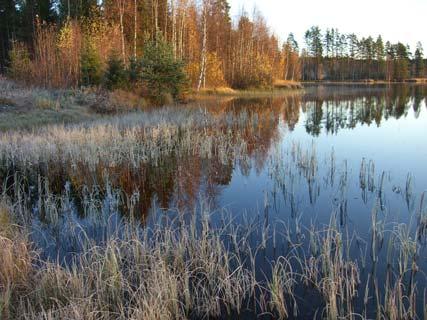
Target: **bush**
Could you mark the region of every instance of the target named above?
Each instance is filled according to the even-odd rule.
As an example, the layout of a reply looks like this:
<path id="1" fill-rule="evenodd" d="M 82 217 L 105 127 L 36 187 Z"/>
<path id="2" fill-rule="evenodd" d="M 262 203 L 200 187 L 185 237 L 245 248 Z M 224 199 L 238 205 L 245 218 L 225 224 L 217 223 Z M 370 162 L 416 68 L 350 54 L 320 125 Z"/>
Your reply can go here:
<path id="1" fill-rule="evenodd" d="M 117 89 L 124 88 L 126 84 L 126 72 L 124 64 L 120 57 L 116 54 L 112 54 L 108 59 L 107 68 L 104 78 L 105 83 L 105 87 L 109 90 L 113 90 Z"/>
<path id="2" fill-rule="evenodd" d="M 35 102 L 36 107 L 39 109 L 47 109 L 56 110 L 60 109 L 60 103 L 58 99 L 55 99 L 47 95 L 43 95 L 36 97 Z"/>
<path id="3" fill-rule="evenodd" d="M 96 49 L 92 44 L 88 44 L 84 49 L 81 56 L 81 84 L 84 86 L 88 86 L 99 85 L 101 82 L 102 75 L 101 60 L 98 53 Z"/>
<path id="4" fill-rule="evenodd" d="M 136 110 L 140 110 L 146 107 L 147 105 L 146 101 L 137 94 L 127 91 L 118 89 L 104 94 L 104 95 L 98 97 L 96 101 L 90 105 L 90 109 L 95 112 L 101 114 L 113 114 L 132 111 Z"/>
<path id="5" fill-rule="evenodd" d="M 133 58 L 129 60 L 131 61 L 130 62 L 128 72 L 128 79 L 131 84 L 135 85 L 138 81 L 138 79 L 140 72 L 141 69 L 137 59 Z"/>
<path id="6" fill-rule="evenodd" d="M 255 65 L 251 68 L 244 69 L 243 72 L 237 72 L 234 78 L 232 85 L 233 89 L 248 89 L 267 88 L 271 88 L 273 84 L 273 76 L 272 78 L 273 71 L 273 67 L 270 63 L 267 56 L 263 55 L 255 58 Z"/>
<path id="7" fill-rule="evenodd" d="M 158 103 L 162 96 L 169 94 L 174 98 L 178 97 L 182 91 L 186 83 L 186 77 L 184 71 L 184 65 L 182 61 L 176 59 L 174 56 L 172 47 L 163 39 L 160 36 L 157 41 L 150 41 L 146 44 L 144 54 L 141 63 L 141 69 L 140 76 L 142 81 L 149 91 L 149 95 L 151 95 Z"/>
<path id="8" fill-rule="evenodd" d="M 27 47 L 23 44 L 18 42 L 14 42 L 11 50 L 9 54 L 10 60 L 10 64 L 8 70 L 8 75 L 13 79 L 20 81 L 26 82 L 30 82 L 31 70 L 31 62 L 28 51 Z"/>

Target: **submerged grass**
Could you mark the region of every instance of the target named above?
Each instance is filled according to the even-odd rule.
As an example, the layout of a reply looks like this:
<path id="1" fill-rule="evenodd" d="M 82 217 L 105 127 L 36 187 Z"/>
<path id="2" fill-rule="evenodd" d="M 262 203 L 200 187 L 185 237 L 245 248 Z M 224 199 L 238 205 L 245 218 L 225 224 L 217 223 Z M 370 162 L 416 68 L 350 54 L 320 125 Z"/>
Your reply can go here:
<path id="1" fill-rule="evenodd" d="M 270 221 L 268 216 L 269 200 L 265 204 L 264 219 L 237 223 L 224 211 L 212 212 L 204 201 L 194 208 L 193 212 L 164 213 L 156 223 L 144 227 L 132 214 L 132 206 L 123 207 L 123 191 L 115 188 L 107 182 L 101 195 L 97 186 L 82 190 L 85 216 L 100 231 L 97 237 L 89 232 L 88 226 L 77 219 L 72 220 L 74 197 L 66 187 L 61 195 L 52 194 L 45 182 L 39 181 L 40 196 L 37 211 L 28 201 L 31 191 L 21 185 L 25 182 L 15 177 L 13 182 L 1 196 L 0 278 L 1 314 L 4 319 L 193 319 L 263 315 L 279 319 L 317 317 L 328 319 L 370 319 L 374 309 L 378 319 L 422 319 L 426 303 L 424 286 L 426 282 L 421 255 L 423 249 L 418 230 L 411 225 L 393 224 L 388 229 L 382 217 L 380 199 L 372 212 L 371 243 L 360 243 L 360 238 L 339 222 L 340 210 L 333 212 L 329 225 L 313 225 L 309 229 L 299 224 L 298 214 L 292 222 Z M 51 229 L 65 243 L 73 243 L 74 253 L 67 258 L 54 260 L 41 258 L 34 233 L 34 219 L 40 219 L 39 214 L 44 216 L 45 228 Z M 310 180 L 317 179 L 317 162 L 314 149 L 307 151 L 296 145 L 289 154 L 302 178 Z M 377 269 L 386 267 L 386 280 L 381 284 L 381 273 Z M 266 255 L 266 250 L 273 247 L 277 253 L 273 258 Z M 340 189 L 345 187 L 346 170 L 341 175 Z M 384 189 L 383 178 L 379 175 L 378 190 Z M 418 211 L 423 212 L 424 200 L 422 196 Z M 361 248 L 359 256 L 351 249 L 356 246 Z M 381 263 L 386 249 L 387 263 Z M 422 220 L 413 219 L 417 226 Z M 123 216 L 117 220 L 119 210 Z M 284 170 L 294 170 L 285 165 Z M 133 202 L 139 201 L 136 194 Z M 416 305 L 422 301 L 421 309 Z"/>
<path id="2" fill-rule="evenodd" d="M 346 222 L 351 172 L 345 160 L 340 168 L 333 152 L 327 158 L 327 176 L 321 177 L 321 162 L 313 145 L 307 149 L 298 144 L 264 155 L 277 137 L 274 133 L 266 134 L 264 130 L 275 126 L 275 117 L 268 109 L 263 116 L 246 111 L 215 114 L 195 107 L 183 109 L 166 108 L 75 125 L 56 125 L 28 132 L 22 131 L 7 132 L 0 137 L 0 177 L 2 183 L 0 205 L 0 317 L 6 319 L 194 319 L 246 317 L 351 319 L 372 318 L 375 313 L 377 319 L 424 319 L 427 311 L 425 266 L 426 214 L 424 195 L 417 206 L 410 175 L 402 198 L 412 218 L 408 225 L 386 222 L 385 200 L 387 173 L 377 174 L 374 162 L 363 160 L 356 180 L 366 205 L 368 196 L 375 199 L 369 235 L 364 242 Z M 168 158 L 187 159 L 187 155 L 213 161 L 215 173 L 225 168 L 220 164 L 240 165 L 242 171 L 248 168 L 253 156 L 260 163 L 268 158 L 277 192 L 281 192 L 291 211 L 290 221 L 273 220 L 270 212 L 277 209 L 273 195 L 265 194 L 264 211 L 252 220 L 236 221 L 223 211 L 216 212 L 203 202 L 186 211 L 161 212 L 156 223 L 145 225 L 134 212 L 150 190 L 138 189 L 136 178 L 128 172 L 159 171 L 156 180 L 162 180 Z M 304 226 L 300 201 L 301 185 L 306 188 L 311 205 L 315 204 L 323 188 L 329 187 L 335 190 L 330 222 L 324 225 L 313 222 L 310 227 Z M 112 182 L 115 169 L 124 167 L 130 184 L 128 189 L 120 188 Z M 63 176 L 66 181 L 49 181 L 51 173 L 53 178 Z M 188 176 L 187 170 L 196 170 L 191 164 L 180 173 Z M 53 248 L 54 258 L 44 252 Z M 62 247 L 66 249 L 65 257 L 61 255 Z M 171 188 L 182 188 L 179 182 Z M 53 191 L 52 184 L 60 184 Z M 161 187 L 170 182 L 161 181 Z"/>
<path id="3" fill-rule="evenodd" d="M 251 310 L 280 319 L 304 317 L 304 308 L 310 307 L 324 319 L 359 319 L 371 306 L 366 302 L 364 311 L 356 302 L 366 289 L 364 300 L 370 300 L 372 292 L 376 295 L 379 319 L 417 319 L 415 301 L 422 293 L 404 277 L 408 271 L 415 268 L 407 264 L 414 256 L 417 245 L 402 226 L 397 226 L 393 240 L 397 255 L 392 264 L 397 266 L 394 275 L 387 278 L 384 291 L 378 289 L 377 279 L 368 277 L 366 284 L 362 282 L 360 275 L 362 268 L 358 257 L 350 258 L 346 253 L 352 241 L 332 220 L 329 226 L 311 230 L 311 245 L 319 249 L 293 250 L 285 255 L 278 256 L 272 263 L 270 277 L 268 269 L 264 269 L 265 275 L 261 278 L 256 271 L 265 264 L 254 257 L 263 257 L 263 244 L 254 245 L 250 240 L 256 229 L 253 224 L 237 226 L 223 214 L 220 226 L 214 223 L 212 213 L 207 209 L 201 209 L 200 215 L 187 220 L 182 215 L 176 220 L 165 220 L 149 228 L 143 228 L 134 220 L 121 224 L 122 228 L 109 234 L 98 244 L 88 237 L 80 238 L 82 253 L 76 253 L 69 262 L 41 260 L 30 241 L 27 229 L 21 227 L 12 235 L 2 232 L 0 239 L 0 290 L 2 319 L 174 319 L 219 318 L 242 315 Z M 85 228 L 77 223 L 64 231 L 70 240 L 77 237 L 76 232 Z M 20 209 L 16 206 L 7 210 L 7 214 L 12 221 Z M 311 301 L 305 301 L 300 289 L 316 298 Z M 368 285 L 371 280 L 375 283 L 374 290 Z M 112 219 L 104 219 L 106 228 Z M 291 247 L 299 246 L 296 242 Z"/>

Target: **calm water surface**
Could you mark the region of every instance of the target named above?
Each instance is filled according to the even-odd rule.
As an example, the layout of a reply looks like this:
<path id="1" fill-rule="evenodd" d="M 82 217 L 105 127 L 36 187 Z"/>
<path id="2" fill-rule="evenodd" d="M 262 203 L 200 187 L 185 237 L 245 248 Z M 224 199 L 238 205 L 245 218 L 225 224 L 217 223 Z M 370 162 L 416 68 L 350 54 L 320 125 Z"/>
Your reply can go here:
<path id="1" fill-rule="evenodd" d="M 192 212 L 193 208 L 202 206 L 212 212 L 228 212 L 238 224 L 256 220 L 264 229 L 267 224 L 268 242 L 260 273 L 266 273 L 270 261 L 280 254 L 287 254 L 279 249 L 286 246 L 286 232 L 305 244 L 304 231 L 306 226 L 315 225 L 319 227 L 329 225 L 332 221 L 350 232 L 357 243 L 352 250 L 352 256 L 369 255 L 373 211 L 386 230 L 392 230 L 400 223 L 416 227 L 416 217 L 427 205 L 421 203 L 422 194 L 427 188 L 427 86 L 354 86 L 332 85 L 307 87 L 305 93 L 283 97 L 243 98 L 227 98 L 196 103 L 189 108 L 202 109 L 218 118 L 227 113 L 243 119 L 251 119 L 252 128 L 230 126 L 227 132 L 233 139 L 245 141 L 246 149 L 244 156 L 217 155 L 207 159 L 192 155 L 167 157 L 160 165 L 146 166 L 137 174 L 124 169 L 110 172 L 111 179 L 122 189 L 129 193 L 136 190 L 141 194 L 135 215 L 146 224 L 156 223 L 164 214 L 174 215 L 178 212 Z M 48 257 L 65 256 L 76 248 L 60 237 L 61 233 L 52 229 L 40 220 L 34 220 L 36 241 Z M 78 213 L 75 218 L 83 225 L 89 235 L 98 236 L 97 225 Z M 57 173 L 51 172 L 50 180 L 55 181 L 59 190 L 67 183 L 67 178 L 61 170 Z M 427 272 L 427 251 L 423 245 L 419 261 L 420 269 Z M 425 287 L 425 277 L 420 276 L 421 292 Z M 279 221 L 284 221 L 292 227 L 287 231 Z M 367 259 L 365 266 L 368 271 L 373 264 Z M 385 249 L 377 254 L 385 258 L 387 253 Z M 379 273 L 379 280 L 385 280 L 385 274 Z M 360 276 L 366 280 L 369 271 Z M 110 219 L 119 219 L 114 214 Z"/>

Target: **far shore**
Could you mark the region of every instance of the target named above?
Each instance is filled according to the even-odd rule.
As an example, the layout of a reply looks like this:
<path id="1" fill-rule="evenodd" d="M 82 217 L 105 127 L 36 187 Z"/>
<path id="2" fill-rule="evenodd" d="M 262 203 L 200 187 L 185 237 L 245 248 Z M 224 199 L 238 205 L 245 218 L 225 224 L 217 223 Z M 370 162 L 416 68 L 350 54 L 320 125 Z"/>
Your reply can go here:
<path id="1" fill-rule="evenodd" d="M 328 80 L 308 81 L 301 81 L 301 85 L 308 84 L 363 84 L 367 85 L 386 84 L 427 84 L 427 78 L 410 78 L 412 79 L 407 79 L 400 81 L 396 81 L 376 80 L 372 79 L 362 80 Z"/>

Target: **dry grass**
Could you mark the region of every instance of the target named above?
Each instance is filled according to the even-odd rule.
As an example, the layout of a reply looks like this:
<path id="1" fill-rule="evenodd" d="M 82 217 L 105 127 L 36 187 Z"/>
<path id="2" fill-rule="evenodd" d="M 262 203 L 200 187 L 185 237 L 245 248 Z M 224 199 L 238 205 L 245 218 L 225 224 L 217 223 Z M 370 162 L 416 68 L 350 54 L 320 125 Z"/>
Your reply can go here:
<path id="1" fill-rule="evenodd" d="M 415 83 L 427 83 L 427 78 L 413 78 L 409 79 L 405 79 L 404 82 Z"/>
<path id="2" fill-rule="evenodd" d="M 128 91 L 120 90 L 116 90 L 112 92 L 105 93 L 98 98 L 95 102 L 90 105 L 91 110 L 101 114 L 113 114 L 134 111 L 142 110 L 148 106 L 147 101 L 139 95 Z"/>
<path id="3" fill-rule="evenodd" d="M 71 318 L 98 319 L 186 319 L 191 316 L 202 317 L 216 317 L 221 315 L 224 309 L 231 310 L 241 310 L 244 299 L 250 296 L 251 274 L 241 266 L 239 256 L 228 251 L 221 240 L 223 230 L 210 228 L 208 220 L 203 220 L 199 231 L 195 224 L 176 226 L 157 226 L 153 229 L 142 231 L 135 225 L 130 225 L 120 234 L 111 234 L 105 244 L 98 246 L 88 242 L 84 244 L 86 250 L 66 267 L 53 263 L 39 261 L 37 269 L 32 267 L 33 256 L 28 241 L 19 235 L 12 240 L 0 236 L 1 252 L 0 274 L 2 299 L 2 314 L 4 318 L 22 319 L 51 318 L 58 319 Z"/>
<path id="4" fill-rule="evenodd" d="M 10 100 L 12 99 L 4 98 L 0 96 L 0 106 L 8 107 L 12 107 L 16 105 L 15 104 L 14 101 Z"/>
<path id="5" fill-rule="evenodd" d="M 35 104 L 37 108 L 44 109 L 49 109 L 58 111 L 60 109 L 60 105 L 59 100 L 55 100 L 49 97 L 45 97 L 41 96 L 40 97 L 36 97 Z"/>
<path id="6" fill-rule="evenodd" d="M 3 101 L 8 102 L 5 109 L 2 109 L 2 104 L 0 101 L 0 131 L 4 131 L 14 129 L 32 129 L 44 125 L 56 123 L 65 123 L 80 122 L 86 120 L 100 118 L 89 111 L 89 104 L 83 104 L 80 102 L 94 100 L 89 93 L 77 91 L 57 90 L 48 90 L 37 88 L 24 87 L 4 78 L 0 78 L 0 96 Z"/>
<path id="7" fill-rule="evenodd" d="M 13 304 L 18 295 L 26 291 L 31 281 L 31 275 L 33 271 L 33 261 L 35 254 L 32 250 L 31 246 L 26 235 L 20 232 L 18 228 L 13 223 L 11 210 L 3 199 L 0 203 L 0 318 L 5 319 L 12 319 L 13 309 Z"/>
<path id="8" fill-rule="evenodd" d="M 137 191 L 131 195 L 111 184 L 106 169 L 100 174 L 82 175 L 80 187 L 72 192 L 66 188 L 61 194 L 50 192 L 48 183 L 38 179 L 38 210 L 44 214 L 44 227 L 60 236 L 62 242 L 75 244 L 76 252 L 69 261 L 49 261 L 38 259 L 31 240 L 35 213 L 26 179 L 34 173 L 37 177 L 39 167 L 62 168 L 79 171 L 82 164 L 90 168 L 90 173 L 105 169 L 126 166 L 137 170 L 146 162 L 155 168 L 169 155 L 192 155 L 207 159 L 215 158 L 224 163 L 248 160 L 251 140 L 271 118 L 262 119 L 247 113 L 213 115 L 200 108 L 166 108 L 70 126 L 57 125 L 30 132 L 16 131 L 3 134 L 0 138 L 0 168 L 26 174 L 23 180 L 15 179 L 13 186 L 4 188 L 0 203 L 0 269 L 2 318 L 18 319 L 192 319 L 226 317 L 237 317 L 247 309 L 281 319 L 303 317 L 306 304 L 300 290 L 315 297 L 309 307 L 323 319 L 352 319 L 367 318 L 374 304 L 379 319 L 416 319 L 415 304 L 424 293 L 415 281 L 426 276 L 418 268 L 424 234 L 421 230 L 426 220 L 424 196 L 411 225 L 386 225 L 378 204 L 372 212 L 370 243 L 361 244 L 360 254 L 349 254 L 357 235 L 350 235 L 344 224 L 337 223 L 338 216 L 345 213 L 346 192 L 352 171 L 345 164 L 339 172 L 333 154 L 328 157 L 327 177 L 321 177 L 319 156 L 313 146 L 307 149 L 298 144 L 280 150 L 269 158 L 272 176 L 291 206 L 291 222 L 276 222 L 279 227 L 272 232 L 272 225 L 258 220 L 236 225 L 230 217 L 221 216 L 221 224 L 215 223 L 214 215 L 204 203 L 196 205 L 191 212 L 175 212 L 169 220 L 167 213 L 161 223 L 144 227 L 134 219 L 132 205 L 124 206 L 132 196 L 132 204 L 138 203 L 140 195 Z M 295 184 L 299 177 L 308 187 L 310 200 L 314 202 L 321 183 L 336 185 L 338 205 L 328 225 L 319 225 L 308 228 L 301 226 Z M 383 173 L 377 180 L 374 163 L 363 161 L 356 176 L 358 184 L 381 201 L 386 185 Z M 84 200 L 83 213 L 91 227 L 101 230 L 103 237 L 98 241 L 85 232 L 87 227 L 76 219 L 69 219 L 74 213 L 71 205 L 76 198 Z M 265 265 L 265 251 L 277 238 L 286 244 L 288 250 L 268 262 L 271 270 Z M 386 283 L 378 283 L 378 273 L 371 272 L 367 279 L 361 277 L 369 258 L 372 269 L 392 267 Z M 412 201 L 411 181 L 408 177 L 404 201 Z M 384 243 L 388 243 L 387 262 L 381 261 Z M 124 217 L 117 223 L 111 214 L 121 212 Z M 265 206 L 268 210 L 270 199 L 266 198 Z"/>
<path id="9" fill-rule="evenodd" d="M 270 88 L 249 89 L 245 90 L 236 90 L 226 87 L 224 88 L 204 89 L 198 92 L 194 92 L 189 95 L 189 100 L 197 100 L 205 98 L 214 97 L 236 97 L 249 98 L 260 97 L 285 96 L 300 95 L 302 91 L 303 87 L 295 83 L 289 83 L 282 87 L 279 86 Z"/>
<path id="10" fill-rule="evenodd" d="M 203 95 L 233 95 L 237 93 L 236 91 L 229 87 L 219 87 L 215 88 L 206 88 L 202 89 L 196 93 Z"/>
<path id="11" fill-rule="evenodd" d="M 284 80 L 276 79 L 273 84 L 274 88 L 279 89 L 301 89 L 302 87 L 301 83 L 297 81 L 285 80 Z"/>
<path id="12" fill-rule="evenodd" d="M 310 238 L 309 247 L 304 250 L 294 250 L 271 261 L 271 274 L 265 269 L 265 278 L 257 277 L 257 270 L 266 266 L 259 260 L 266 245 L 263 240 L 255 244 L 251 240 L 264 222 L 251 221 L 237 226 L 228 215 L 221 212 L 221 224 L 214 223 L 214 214 L 203 202 L 188 221 L 184 212 L 171 219 L 162 219 L 161 223 L 144 228 L 134 219 L 120 221 L 120 229 L 111 227 L 115 223 L 98 203 L 106 201 L 92 197 L 85 200 L 92 218 L 99 228 L 110 231 L 102 242 L 96 242 L 88 236 L 79 237 L 76 232 L 86 229 L 75 220 L 67 220 L 65 229 L 60 228 L 67 205 L 73 200 L 67 191 L 58 198 L 45 190 L 41 201 L 51 224 L 63 234 L 64 242 L 77 242 L 83 251 L 75 255 L 67 264 L 38 260 L 27 235 L 30 227 L 25 224 L 11 232 L 9 227 L 3 228 L 0 239 L 0 280 L 2 316 L 7 319 L 169 319 L 214 318 L 241 314 L 246 308 L 253 308 L 260 314 L 270 314 L 279 319 L 298 318 L 302 313 L 298 288 L 318 295 L 312 306 L 325 319 L 360 318 L 369 307 L 368 303 L 360 315 L 355 311 L 361 307 L 355 301 L 364 295 L 376 297 L 379 319 L 415 319 L 415 301 L 420 293 L 415 283 L 410 284 L 406 276 L 410 270 L 415 270 L 416 256 L 420 248 L 409 226 L 397 225 L 391 230 L 378 229 L 379 221 L 373 221 L 372 231 L 385 237 L 390 234 L 393 252 L 389 263 L 395 267 L 395 277 L 389 277 L 383 291 L 380 284 L 370 288 L 369 282 L 377 281 L 374 273 L 362 284 L 360 276 L 364 256 L 348 256 L 353 237 L 347 238 L 348 230 L 340 228 L 333 217 L 329 225 L 302 229 L 300 237 L 288 242 L 289 248 L 298 248 L 305 237 Z M 3 195 L 1 208 L 2 225 L 12 225 L 11 221 L 31 214 L 24 200 L 29 196 L 21 194 L 13 207 L 7 196 Z M 120 207 L 120 191 L 109 186 L 106 199 L 115 199 L 109 206 Z M 285 231 L 291 226 L 282 222 Z M 268 233 L 266 242 L 273 241 Z M 14 190 L 25 190 L 14 186 Z"/>

